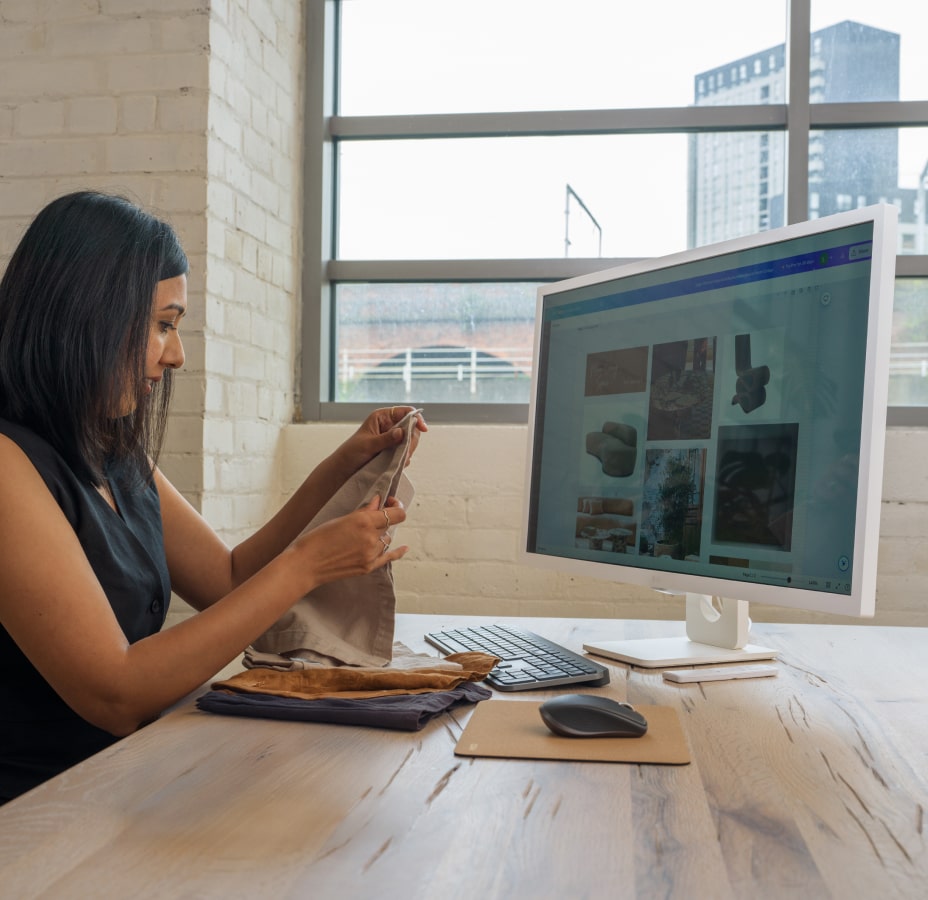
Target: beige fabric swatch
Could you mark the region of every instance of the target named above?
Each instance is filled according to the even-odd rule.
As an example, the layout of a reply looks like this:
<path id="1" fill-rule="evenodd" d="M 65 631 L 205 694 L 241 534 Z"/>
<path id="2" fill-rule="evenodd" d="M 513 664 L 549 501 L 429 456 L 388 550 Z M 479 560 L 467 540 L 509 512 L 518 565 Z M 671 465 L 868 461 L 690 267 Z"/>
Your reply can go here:
<path id="1" fill-rule="evenodd" d="M 382 666 L 391 661 L 395 619 L 395 595 L 391 564 L 366 575 L 348 578 L 320 586 L 302 598 L 246 651 L 244 661 L 246 667 L 260 666 L 281 669 L 298 669 L 310 664 L 361 666 Z M 409 412 L 398 424 L 404 431 L 404 441 L 380 453 L 343 485 L 307 526 L 307 530 L 365 506 L 376 495 L 384 502 L 394 495 L 408 508 L 414 496 L 414 488 L 403 470 L 416 425 L 417 411 Z"/>

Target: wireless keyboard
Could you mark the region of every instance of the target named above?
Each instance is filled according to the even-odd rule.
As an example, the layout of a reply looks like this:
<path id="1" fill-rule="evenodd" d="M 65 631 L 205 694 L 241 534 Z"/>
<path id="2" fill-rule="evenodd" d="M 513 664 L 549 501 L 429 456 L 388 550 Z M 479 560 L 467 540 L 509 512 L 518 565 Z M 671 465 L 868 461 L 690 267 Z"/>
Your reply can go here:
<path id="1" fill-rule="evenodd" d="M 513 691 L 548 688 L 570 685 L 602 686 L 609 683 L 609 670 L 585 657 L 534 633 L 506 624 L 499 624 L 437 631 L 425 634 L 425 640 L 445 654 L 464 652 L 480 652 L 498 656 L 501 661 L 484 680 L 491 686 L 502 691 Z"/>

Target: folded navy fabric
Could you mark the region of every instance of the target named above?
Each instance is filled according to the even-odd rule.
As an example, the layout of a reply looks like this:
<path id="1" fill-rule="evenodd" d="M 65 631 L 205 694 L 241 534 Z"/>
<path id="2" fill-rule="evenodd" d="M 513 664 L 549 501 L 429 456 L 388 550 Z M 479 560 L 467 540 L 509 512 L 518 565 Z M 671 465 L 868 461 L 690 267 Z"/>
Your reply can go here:
<path id="1" fill-rule="evenodd" d="M 227 715 L 377 727 L 399 730 L 418 731 L 434 718 L 448 710 L 460 705 L 479 702 L 488 698 L 493 694 L 487 687 L 468 681 L 451 690 L 416 694 L 398 694 L 365 699 L 348 699 L 326 698 L 309 700 L 254 693 L 239 693 L 212 689 L 197 699 L 196 706 L 203 711 Z"/>

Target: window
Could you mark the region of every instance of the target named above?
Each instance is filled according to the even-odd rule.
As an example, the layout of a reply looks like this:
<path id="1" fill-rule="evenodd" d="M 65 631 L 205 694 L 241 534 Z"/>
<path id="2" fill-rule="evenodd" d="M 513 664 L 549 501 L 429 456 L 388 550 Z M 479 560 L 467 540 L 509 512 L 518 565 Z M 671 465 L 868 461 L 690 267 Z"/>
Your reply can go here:
<path id="1" fill-rule="evenodd" d="M 900 219 L 891 421 L 928 423 L 928 223 L 924 212 L 928 177 L 928 54 L 918 53 L 918 37 L 928 29 L 928 10 L 903 0 L 885 0 L 878 9 L 855 0 L 708 0 L 703 5 L 673 0 L 674 10 L 602 0 L 471 0 L 464 14 L 434 0 L 328 0 L 306 5 L 308 48 L 302 414 L 307 419 L 356 418 L 355 404 L 427 402 L 432 420 L 524 421 L 530 383 L 535 289 L 539 283 L 682 249 L 878 201 L 897 203 Z"/>

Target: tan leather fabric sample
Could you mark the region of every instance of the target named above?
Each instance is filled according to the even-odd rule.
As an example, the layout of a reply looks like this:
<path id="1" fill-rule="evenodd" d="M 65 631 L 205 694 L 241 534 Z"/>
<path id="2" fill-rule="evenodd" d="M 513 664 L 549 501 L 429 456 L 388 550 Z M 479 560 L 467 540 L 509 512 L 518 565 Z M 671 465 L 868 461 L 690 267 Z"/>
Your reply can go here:
<path id="1" fill-rule="evenodd" d="M 213 690 L 228 690 L 247 693 L 260 693 L 311 700 L 326 697 L 338 697 L 344 699 L 357 699 L 402 694 L 447 691 L 465 682 L 482 680 L 499 661 L 497 657 L 481 653 L 469 652 L 449 655 L 442 660 L 421 658 L 422 664 L 415 667 L 336 667 L 319 665 L 288 671 L 265 668 L 253 668 L 211 685 Z"/>

